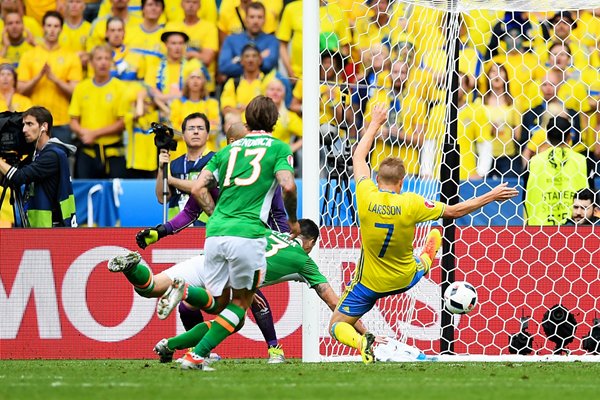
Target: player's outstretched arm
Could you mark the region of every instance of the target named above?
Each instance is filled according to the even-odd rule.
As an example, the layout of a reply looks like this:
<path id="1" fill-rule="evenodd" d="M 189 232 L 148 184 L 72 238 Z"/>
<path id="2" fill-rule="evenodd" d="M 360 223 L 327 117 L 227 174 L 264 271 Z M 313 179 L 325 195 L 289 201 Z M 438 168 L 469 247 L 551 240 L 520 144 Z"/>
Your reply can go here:
<path id="1" fill-rule="evenodd" d="M 205 169 L 206 170 L 202 170 L 200 174 L 194 183 L 192 187 L 191 194 L 198 203 L 202 208 L 206 214 L 210 216 L 214 213 L 215 203 L 209 191 L 209 190 L 217 186 L 217 182 L 212 172 Z"/>
<path id="2" fill-rule="evenodd" d="M 184 209 L 164 224 L 159 224 L 154 228 L 150 228 L 139 231 L 136 235 L 136 241 L 139 247 L 143 249 L 152 244 L 155 243 L 163 237 L 177 233 L 188 226 L 192 225 L 198 218 L 202 211 L 199 205 L 194 198 L 190 197 L 186 203 Z"/>
<path id="3" fill-rule="evenodd" d="M 363 135 L 354 151 L 353 158 L 352 156 L 353 164 L 354 178 L 357 183 L 365 177 L 370 178 L 370 170 L 367 162 L 367 158 L 375 137 L 383 124 L 387 121 L 388 107 L 382 103 L 375 104 L 371 112 L 371 122 Z"/>
<path id="4" fill-rule="evenodd" d="M 300 227 L 297 218 L 297 190 L 293 173 L 288 170 L 281 170 L 276 172 L 276 178 L 282 190 L 284 205 L 288 218 L 288 223 L 290 227 L 290 234 L 291 238 L 294 238 L 300 234 Z"/>
<path id="5" fill-rule="evenodd" d="M 516 197 L 519 193 L 517 189 L 509 187 L 507 183 L 503 183 L 493 188 L 490 192 L 489 192 L 481 196 L 453 205 L 447 205 L 442 216 L 444 218 L 453 218 L 451 219 L 459 218 L 472 212 L 494 201 L 504 201 Z"/>

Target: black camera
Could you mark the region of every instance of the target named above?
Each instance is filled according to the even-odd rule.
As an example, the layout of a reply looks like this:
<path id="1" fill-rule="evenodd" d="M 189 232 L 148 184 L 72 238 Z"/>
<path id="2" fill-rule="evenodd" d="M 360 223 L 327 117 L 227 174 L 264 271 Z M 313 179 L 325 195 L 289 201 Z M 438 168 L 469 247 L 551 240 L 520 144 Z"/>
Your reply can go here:
<path id="1" fill-rule="evenodd" d="M 582 344 L 582 348 L 589 353 L 596 355 L 600 355 L 600 318 L 594 318 L 594 323 L 588 335 L 583 338 Z"/>
<path id="2" fill-rule="evenodd" d="M 569 350 L 565 347 L 574 341 L 577 324 L 575 315 L 562 305 L 556 304 L 544 313 L 543 317 L 542 328 L 548 339 L 548 340 L 556 344 L 555 354 L 569 353 Z"/>
<path id="3" fill-rule="evenodd" d="M 151 125 L 151 130 L 155 135 L 154 140 L 156 147 L 160 150 L 164 149 L 170 151 L 175 151 L 177 148 L 177 142 L 175 139 L 175 134 L 173 128 L 170 127 L 161 123 L 152 122 Z"/>
<path id="4" fill-rule="evenodd" d="M 530 317 L 523 316 L 520 320 L 520 332 L 514 335 L 510 336 L 509 349 L 509 354 L 514 354 L 527 355 L 533 353 L 533 338 L 531 334 L 527 331 L 529 326 L 529 321 Z"/>
<path id="5" fill-rule="evenodd" d="M 35 143 L 27 143 L 23 131 L 23 127 L 22 112 L 14 112 L 7 111 L 0 113 L 0 157 L 4 158 L 9 164 L 14 165 L 18 164 L 24 157 L 33 153 L 35 147 Z"/>

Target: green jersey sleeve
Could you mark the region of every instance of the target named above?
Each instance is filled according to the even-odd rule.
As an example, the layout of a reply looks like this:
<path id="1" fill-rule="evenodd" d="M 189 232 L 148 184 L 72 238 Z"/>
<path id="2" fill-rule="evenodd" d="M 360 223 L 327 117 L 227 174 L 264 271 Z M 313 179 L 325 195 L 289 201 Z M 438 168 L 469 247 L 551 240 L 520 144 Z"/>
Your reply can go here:
<path id="1" fill-rule="evenodd" d="M 311 257 L 308 255 L 304 266 L 300 272 L 300 274 L 311 288 L 319 284 L 324 283 L 328 283 L 327 279 L 319 270 L 317 265 Z"/>
<path id="2" fill-rule="evenodd" d="M 288 144 L 281 141 L 277 141 L 278 143 L 278 154 L 275 165 L 274 172 L 285 170 L 291 171 L 292 173 L 294 172 L 293 159 L 293 155 L 290 147 Z"/>

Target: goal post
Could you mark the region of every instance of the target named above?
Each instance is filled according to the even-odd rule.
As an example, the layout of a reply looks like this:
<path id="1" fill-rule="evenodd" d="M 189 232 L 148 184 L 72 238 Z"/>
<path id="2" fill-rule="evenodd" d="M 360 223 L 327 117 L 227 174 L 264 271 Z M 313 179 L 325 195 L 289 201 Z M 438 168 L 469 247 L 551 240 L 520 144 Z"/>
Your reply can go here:
<path id="1" fill-rule="evenodd" d="M 352 277 L 360 247 L 350 152 L 370 120 L 370 109 L 380 101 L 390 105 L 389 120 L 369 154 L 374 177 L 380 162 L 389 155 L 403 158 L 408 172 L 402 189 L 451 204 L 484 193 L 503 181 L 523 192 L 528 160 L 548 148 L 546 132 L 550 118 L 563 117 L 570 121 L 569 147 L 587 158 L 589 167 L 600 171 L 600 2 L 580 1 L 541 3 L 526 1 L 373 1 L 366 3 L 340 0 L 304 5 L 303 119 L 304 125 L 302 196 L 303 216 L 319 220 L 322 237 L 312 255 L 338 294 Z M 510 356 L 512 339 L 522 331 L 522 317 L 529 317 L 528 333 L 533 339 L 533 353 L 539 357 L 565 352 L 578 356 L 591 354 L 584 345 L 600 312 L 600 232 L 592 227 L 527 226 L 523 196 L 501 204 L 492 204 L 454 222 L 441 220 L 417 226 L 414 247 L 419 252 L 429 229 L 442 229 L 445 241 L 429 276 L 407 293 L 380 300 L 362 320 L 373 333 L 393 337 L 435 355 L 454 354 L 484 357 Z M 309 291 L 303 294 L 303 361 L 358 359 L 356 352 L 334 341 L 327 330 L 331 311 Z M 465 280 L 476 286 L 480 302 L 471 314 L 457 317 L 444 311 L 440 295 L 453 280 Z M 551 318 L 554 305 L 561 305 L 576 318 L 576 325 Z M 558 345 L 548 326 L 568 332 L 562 344 Z"/>

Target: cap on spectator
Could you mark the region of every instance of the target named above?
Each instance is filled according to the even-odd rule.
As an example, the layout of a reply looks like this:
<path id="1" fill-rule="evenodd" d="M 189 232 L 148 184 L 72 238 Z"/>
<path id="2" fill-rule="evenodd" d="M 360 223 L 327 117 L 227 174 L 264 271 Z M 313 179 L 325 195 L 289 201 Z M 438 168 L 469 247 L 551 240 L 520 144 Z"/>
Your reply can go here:
<path id="1" fill-rule="evenodd" d="M 242 49 L 241 54 L 242 56 L 246 51 L 250 50 L 254 50 L 260 54 L 260 51 L 254 42 L 250 42 L 245 45 L 244 45 Z"/>
<path id="2" fill-rule="evenodd" d="M 178 34 L 181 35 L 186 43 L 189 41 L 189 36 L 184 32 L 175 24 L 167 24 L 160 38 L 163 43 L 166 43 L 168 37 L 174 34 Z"/>
<path id="3" fill-rule="evenodd" d="M 322 32 L 319 38 L 320 52 L 327 50 L 331 52 L 337 52 L 339 49 L 339 40 L 337 35 L 333 32 Z"/>
<path id="4" fill-rule="evenodd" d="M 551 23 L 554 25 L 560 21 L 561 19 L 566 21 L 572 28 L 573 29 L 577 27 L 577 23 L 573 17 L 570 11 L 560 11 L 555 13 L 549 21 Z"/>

